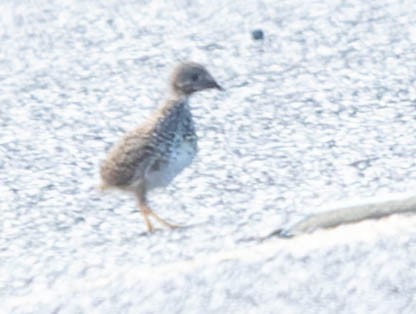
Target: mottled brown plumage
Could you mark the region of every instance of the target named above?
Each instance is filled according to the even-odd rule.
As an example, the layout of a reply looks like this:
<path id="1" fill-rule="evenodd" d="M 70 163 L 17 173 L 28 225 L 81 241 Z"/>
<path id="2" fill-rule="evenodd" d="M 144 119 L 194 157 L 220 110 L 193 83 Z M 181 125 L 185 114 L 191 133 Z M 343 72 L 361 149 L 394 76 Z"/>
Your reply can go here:
<path id="1" fill-rule="evenodd" d="M 101 165 L 100 172 L 104 188 L 113 187 L 135 193 L 139 207 L 147 225 L 148 230 L 152 232 L 153 228 L 148 216 L 152 216 L 161 223 L 170 227 L 176 227 L 157 216 L 147 205 L 146 194 L 151 189 L 168 185 L 178 173 L 190 164 L 197 151 L 197 140 L 192 116 L 188 102 L 188 97 L 195 92 L 211 88 L 222 89 L 204 67 L 196 63 L 189 62 L 180 64 L 173 73 L 171 83 L 171 95 L 164 105 L 154 112 L 146 122 L 124 135 L 121 140 L 110 149 L 107 157 Z"/>

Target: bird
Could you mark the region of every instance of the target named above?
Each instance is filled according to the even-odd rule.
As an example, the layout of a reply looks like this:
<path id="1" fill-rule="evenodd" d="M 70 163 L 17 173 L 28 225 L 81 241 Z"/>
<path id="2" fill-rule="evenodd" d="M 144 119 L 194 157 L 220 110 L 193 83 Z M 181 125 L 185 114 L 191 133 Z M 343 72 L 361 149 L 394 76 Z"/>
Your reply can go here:
<path id="1" fill-rule="evenodd" d="M 179 225 L 170 223 L 160 217 L 149 207 L 147 198 L 148 192 L 156 188 L 165 187 L 183 170 L 190 165 L 197 152 L 197 137 L 189 100 L 190 96 L 197 92 L 210 89 L 224 90 L 203 65 L 195 62 L 182 62 L 174 69 L 170 82 L 170 94 L 165 102 L 151 114 L 147 120 L 130 131 L 126 132 L 110 149 L 106 157 L 100 165 L 101 189 L 114 188 L 132 193 L 136 196 L 138 207 L 144 219 L 148 232 L 152 232 L 154 227 L 149 217 L 152 217 L 161 224 L 170 228 L 175 228 Z"/>

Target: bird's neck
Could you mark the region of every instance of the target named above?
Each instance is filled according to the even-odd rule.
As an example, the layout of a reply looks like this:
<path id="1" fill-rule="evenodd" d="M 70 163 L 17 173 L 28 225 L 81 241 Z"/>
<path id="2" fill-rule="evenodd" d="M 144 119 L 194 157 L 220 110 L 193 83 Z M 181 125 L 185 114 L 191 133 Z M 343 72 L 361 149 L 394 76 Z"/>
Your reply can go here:
<path id="1" fill-rule="evenodd" d="M 178 107 L 183 106 L 187 108 L 189 107 L 189 96 L 187 95 L 173 94 L 175 95 L 171 95 L 171 96 L 166 103 L 165 106 L 172 107 Z"/>
<path id="2" fill-rule="evenodd" d="M 163 117 L 169 116 L 173 114 L 178 114 L 182 112 L 190 112 L 189 101 L 189 97 L 185 96 L 177 97 L 177 94 L 176 97 L 169 97 L 165 103 L 155 112 L 154 116 L 157 120 Z"/>
<path id="3" fill-rule="evenodd" d="M 170 100 L 181 102 L 179 101 L 185 101 L 187 102 L 190 96 L 190 94 L 186 94 L 180 91 L 176 90 L 173 89 L 170 94 L 169 97 Z"/>

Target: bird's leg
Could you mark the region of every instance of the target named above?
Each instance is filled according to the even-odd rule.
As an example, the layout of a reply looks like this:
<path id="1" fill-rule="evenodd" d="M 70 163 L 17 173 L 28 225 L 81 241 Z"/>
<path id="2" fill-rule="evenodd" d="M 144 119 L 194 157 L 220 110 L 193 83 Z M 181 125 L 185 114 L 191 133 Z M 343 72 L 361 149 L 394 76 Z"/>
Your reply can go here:
<path id="1" fill-rule="evenodd" d="M 152 224 L 149 218 L 149 216 L 151 213 L 150 209 L 146 206 L 144 206 L 140 208 L 142 214 L 145 221 L 148 232 L 152 232 L 154 229 Z"/>
<path id="2" fill-rule="evenodd" d="M 137 192 L 138 205 L 143 216 L 148 230 L 150 232 L 152 232 L 154 228 L 149 218 L 149 216 L 153 216 L 159 223 L 173 229 L 173 228 L 177 228 L 178 226 L 167 222 L 156 214 L 151 209 L 147 204 L 146 198 L 145 195 L 145 191 L 146 190 L 142 189 L 141 190 Z"/>
<path id="3" fill-rule="evenodd" d="M 148 216 L 151 214 L 151 210 L 150 209 L 147 205 L 146 202 L 145 193 L 144 189 L 140 189 L 140 191 L 138 191 L 136 195 L 137 195 L 138 204 L 141 214 L 142 214 L 145 221 L 146 226 L 148 230 L 148 232 L 152 232 L 153 230 L 153 226 Z"/>

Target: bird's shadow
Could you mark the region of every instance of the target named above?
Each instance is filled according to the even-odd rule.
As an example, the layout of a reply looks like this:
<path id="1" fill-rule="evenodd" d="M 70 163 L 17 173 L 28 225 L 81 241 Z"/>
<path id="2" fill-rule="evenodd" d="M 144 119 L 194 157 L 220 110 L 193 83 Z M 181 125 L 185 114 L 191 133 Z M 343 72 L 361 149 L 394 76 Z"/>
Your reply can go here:
<path id="1" fill-rule="evenodd" d="M 184 230 L 188 230 L 193 228 L 205 225 L 207 224 L 204 222 L 199 222 L 201 223 L 197 223 L 186 225 L 178 225 L 177 227 L 173 228 L 168 228 L 160 227 L 156 228 L 150 232 L 148 231 L 143 231 L 138 234 L 138 236 L 144 236 L 159 235 L 164 234 L 167 232 L 179 232 Z"/>

